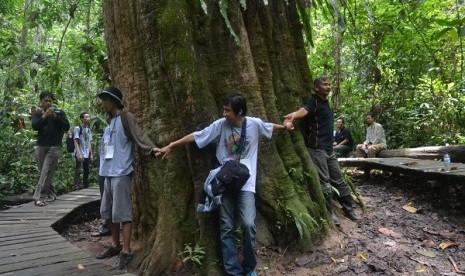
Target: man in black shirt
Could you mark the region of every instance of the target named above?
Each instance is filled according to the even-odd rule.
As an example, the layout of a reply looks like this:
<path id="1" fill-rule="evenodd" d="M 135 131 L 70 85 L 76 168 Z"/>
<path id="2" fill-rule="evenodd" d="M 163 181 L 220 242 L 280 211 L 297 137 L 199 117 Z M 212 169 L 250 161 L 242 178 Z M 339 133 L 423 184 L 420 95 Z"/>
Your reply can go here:
<path id="1" fill-rule="evenodd" d="M 36 155 L 40 176 L 35 192 L 33 196 L 36 206 L 45 206 L 47 201 L 52 201 L 56 198 L 52 191 L 52 181 L 58 162 L 60 156 L 63 136 L 64 132 L 68 131 L 70 127 L 69 122 L 64 111 L 56 108 L 52 106 L 54 99 L 52 92 L 45 91 L 40 94 L 40 101 L 41 109 L 32 115 L 32 128 L 37 131 Z"/>
<path id="2" fill-rule="evenodd" d="M 333 111 L 330 107 L 327 98 L 331 90 L 329 78 L 325 76 L 318 76 L 314 82 L 314 88 L 315 92 L 305 106 L 285 116 L 284 125 L 293 129 L 292 122 L 296 119 L 307 117 L 306 134 L 305 140 L 308 151 L 316 167 L 325 197 L 326 201 L 326 206 L 331 215 L 333 222 L 339 226 L 339 220 L 333 209 L 332 200 L 332 186 L 338 190 L 339 194 L 339 200 L 347 217 L 354 221 L 360 219 L 355 213 L 353 209 L 353 201 L 350 193 L 350 189 L 343 179 L 337 159 L 333 149 L 333 126 L 334 118 Z"/>
<path id="3" fill-rule="evenodd" d="M 353 146 L 353 142 L 350 130 L 345 127 L 345 122 L 343 118 L 340 118 L 336 120 L 336 122 L 337 130 L 335 131 L 333 147 L 338 157 L 347 157 L 348 155 L 352 150 Z"/>

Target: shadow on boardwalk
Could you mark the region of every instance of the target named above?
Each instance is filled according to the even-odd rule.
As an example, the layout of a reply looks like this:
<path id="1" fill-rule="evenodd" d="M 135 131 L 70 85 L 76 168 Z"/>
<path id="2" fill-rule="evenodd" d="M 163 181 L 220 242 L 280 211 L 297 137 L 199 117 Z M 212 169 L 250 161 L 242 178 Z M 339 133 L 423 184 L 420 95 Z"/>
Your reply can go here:
<path id="1" fill-rule="evenodd" d="M 32 202 L 12 207 L 7 210 L 0 211 L 0 275 L 129 275 L 133 275 L 117 270 L 113 270 L 108 266 L 69 242 L 58 233 L 55 229 L 59 231 L 71 219 L 79 218 L 78 214 L 87 204 L 98 206 L 100 198 L 99 190 L 90 188 L 59 196 L 54 202 L 43 207 L 38 207 Z"/>

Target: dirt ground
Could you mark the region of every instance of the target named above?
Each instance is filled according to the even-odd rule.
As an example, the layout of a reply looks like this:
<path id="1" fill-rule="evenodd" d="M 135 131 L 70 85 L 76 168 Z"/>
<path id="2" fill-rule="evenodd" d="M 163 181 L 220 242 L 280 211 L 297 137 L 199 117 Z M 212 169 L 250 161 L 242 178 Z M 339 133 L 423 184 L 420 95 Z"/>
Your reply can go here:
<path id="1" fill-rule="evenodd" d="M 465 215 L 463 198 L 458 197 L 454 188 L 450 194 L 439 193 L 444 184 L 373 172 L 368 180 L 358 171 L 351 171 L 350 173 L 357 191 L 365 204 L 366 212 L 362 214 L 361 207 L 357 208 L 357 212 L 363 215 L 362 221 L 356 223 L 346 219 L 340 212 L 341 223 L 322 244 L 318 245 L 310 252 L 304 253 L 289 249 L 257 247 L 258 264 L 257 269 L 258 275 L 294 275 L 298 276 L 321 275 L 465 275 Z M 101 220 L 94 219 L 77 225 L 71 225 L 62 235 L 94 256 L 109 244 L 109 238 L 92 238 L 91 232 L 97 231 Z M 175 274 L 182 275 L 194 275 L 186 268 Z M 115 260 L 109 259 L 107 263 L 111 266 Z M 459 194 L 465 193 L 462 188 Z M 129 271 L 137 274 L 137 271 Z"/>

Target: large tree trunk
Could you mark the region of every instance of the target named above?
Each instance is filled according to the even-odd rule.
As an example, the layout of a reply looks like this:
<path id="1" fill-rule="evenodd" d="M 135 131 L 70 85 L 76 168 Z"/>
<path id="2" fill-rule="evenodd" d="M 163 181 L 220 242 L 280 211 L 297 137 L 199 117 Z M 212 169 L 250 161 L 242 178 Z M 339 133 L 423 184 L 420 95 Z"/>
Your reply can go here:
<path id="1" fill-rule="evenodd" d="M 237 45 L 220 13 L 217 0 L 207 0 L 208 15 L 203 12 L 199 0 L 104 0 L 103 5 L 106 42 L 108 46 L 112 81 L 123 91 L 126 108 L 135 113 L 142 127 L 159 147 L 207 125 L 222 115 L 222 98 L 234 91 L 240 91 L 248 101 L 249 115 L 261 118 L 266 121 L 281 123 L 285 114 L 301 106 L 301 98 L 310 94 L 311 76 L 308 68 L 297 7 L 295 1 L 272 1 L 266 6 L 260 1 L 248 1 L 246 10 L 242 9 L 237 1 L 230 1 L 228 13 L 232 28 L 241 41 Z M 135 262 L 146 275 L 159 275 L 177 268 L 179 254 L 187 243 L 197 244 L 204 247 L 207 253 L 205 262 L 221 259 L 219 252 L 219 231 L 215 215 L 200 215 L 195 213 L 195 207 L 209 171 L 215 166 L 214 147 L 198 150 L 193 144 L 183 149 L 176 149 L 164 160 L 150 161 L 138 154 L 136 158 L 136 173 L 134 179 L 134 219 L 133 223 L 135 246 L 141 252 Z M 300 132 L 274 134 L 274 139 L 261 143 L 259 151 L 259 169 L 257 182 L 258 242 L 264 245 L 276 244 L 285 246 L 291 244 L 307 249 L 327 231 L 328 217 L 318 179 L 300 134 Z M 214 270 L 219 268 L 211 265 L 202 265 L 204 270 Z"/>

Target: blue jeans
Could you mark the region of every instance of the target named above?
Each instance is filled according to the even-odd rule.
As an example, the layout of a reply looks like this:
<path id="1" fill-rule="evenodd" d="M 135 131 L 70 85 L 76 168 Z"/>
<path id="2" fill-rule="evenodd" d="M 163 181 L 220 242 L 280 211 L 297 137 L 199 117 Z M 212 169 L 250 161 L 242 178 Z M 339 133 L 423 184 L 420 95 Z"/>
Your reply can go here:
<path id="1" fill-rule="evenodd" d="M 256 220 L 255 194 L 253 192 L 241 191 L 235 196 L 224 194 L 222 196 L 222 204 L 220 207 L 220 226 L 221 234 L 220 234 L 224 266 L 227 275 L 243 275 L 248 272 L 254 271 L 257 263 L 255 255 L 256 231 L 255 218 Z M 242 265 L 239 264 L 238 255 L 234 234 L 235 226 L 234 214 L 236 208 L 239 215 L 242 233 L 244 259 Z"/>

